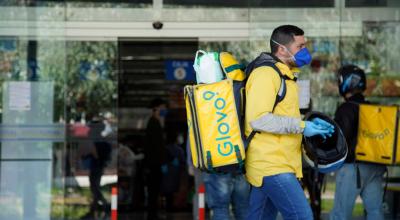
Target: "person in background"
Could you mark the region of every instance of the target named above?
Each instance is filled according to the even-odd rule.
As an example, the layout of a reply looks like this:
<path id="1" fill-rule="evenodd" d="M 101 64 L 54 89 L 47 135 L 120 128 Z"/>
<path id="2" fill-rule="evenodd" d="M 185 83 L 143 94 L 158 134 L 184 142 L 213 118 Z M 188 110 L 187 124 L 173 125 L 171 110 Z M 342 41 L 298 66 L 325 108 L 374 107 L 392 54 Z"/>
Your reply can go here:
<path id="1" fill-rule="evenodd" d="M 181 182 L 182 173 L 184 170 L 185 158 L 184 151 L 180 145 L 181 141 L 177 138 L 181 136 L 179 136 L 176 131 L 169 131 L 167 135 L 167 146 L 166 144 L 167 156 L 166 163 L 168 167 L 167 172 L 163 175 L 162 182 L 162 192 L 165 196 L 166 200 L 166 210 L 169 212 L 174 211 L 174 194 L 178 192 L 180 188 Z"/>
<path id="2" fill-rule="evenodd" d="M 117 156 L 118 170 L 118 202 L 126 202 L 130 203 L 131 201 L 132 195 L 136 185 L 137 177 L 136 172 L 137 174 L 137 162 L 144 159 L 144 153 L 136 153 L 131 150 L 129 146 L 124 144 L 120 142 L 119 144 Z"/>
<path id="3" fill-rule="evenodd" d="M 92 201 L 89 213 L 84 217 L 88 218 L 95 215 L 97 211 L 102 211 L 109 212 L 110 208 L 108 203 L 101 191 L 101 178 L 104 172 L 104 168 L 106 167 L 107 163 L 111 158 L 111 153 L 112 147 L 111 143 L 107 141 L 106 137 L 102 135 L 105 129 L 105 125 L 103 122 L 101 117 L 97 115 L 94 115 L 89 123 L 89 137 L 93 144 L 90 153 L 85 157 L 88 162 L 89 170 L 89 175 L 90 189 L 92 196 Z"/>
<path id="4" fill-rule="evenodd" d="M 247 182 L 243 174 L 234 174 L 230 173 L 224 174 L 213 174 L 203 172 L 202 176 L 205 186 L 206 194 L 205 192 L 207 206 L 212 210 L 211 220 L 231 220 L 230 213 L 231 213 L 230 206 L 233 209 L 234 219 L 239 220 L 245 220 L 248 209 L 248 205 L 250 189 L 250 186 Z"/>
<path id="5" fill-rule="evenodd" d="M 248 206 L 250 187 L 245 178 L 244 174 L 222 173 L 206 173 L 194 168 L 192 160 L 190 144 L 189 138 L 187 138 L 187 160 L 189 173 L 195 177 L 195 194 L 193 204 L 194 211 L 193 215 L 194 219 L 198 219 L 198 198 L 197 194 L 200 185 L 204 183 L 205 187 L 205 193 L 206 203 L 211 212 L 211 220 L 231 220 L 231 206 L 234 215 L 234 219 L 239 220 L 244 220 L 248 211 Z"/>
<path id="6" fill-rule="evenodd" d="M 338 83 L 340 95 L 344 98 L 345 102 L 338 107 L 335 114 L 335 120 L 341 129 L 346 139 L 348 146 L 348 154 L 344 165 L 336 172 L 336 187 L 334 205 L 333 209 L 330 215 L 330 220 L 344 220 L 351 219 L 353 209 L 357 196 L 361 196 L 366 214 L 366 220 L 384 220 L 382 202 L 383 204 L 383 177 L 386 170 L 385 166 L 376 164 L 368 163 L 355 162 L 355 149 L 357 144 L 357 140 L 359 120 L 359 104 L 364 103 L 368 103 L 363 94 L 366 88 L 366 77 L 364 71 L 360 68 L 354 65 L 347 65 L 342 67 L 338 71 Z"/>
<path id="7" fill-rule="evenodd" d="M 159 219 L 158 215 L 159 210 L 158 203 L 160 194 L 160 190 L 162 181 L 162 175 L 168 172 L 168 167 L 166 163 L 166 156 L 167 154 L 165 146 L 164 127 L 165 118 L 167 113 L 167 105 L 165 101 L 159 98 L 157 98 L 152 100 L 149 107 L 152 111 L 152 114 L 147 124 L 146 130 L 145 141 L 145 147 L 144 151 L 145 159 L 144 159 L 147 172 L 146 178 L 147 182 L 148 190 L 148 219 L 151 220 Z"/>

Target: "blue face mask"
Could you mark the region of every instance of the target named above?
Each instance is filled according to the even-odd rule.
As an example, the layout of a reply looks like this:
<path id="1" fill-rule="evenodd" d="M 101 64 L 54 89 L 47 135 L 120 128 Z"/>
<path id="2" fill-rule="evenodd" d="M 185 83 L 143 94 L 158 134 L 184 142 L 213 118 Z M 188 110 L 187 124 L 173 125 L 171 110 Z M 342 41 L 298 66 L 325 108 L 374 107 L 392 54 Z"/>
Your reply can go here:
<path id="1" fill-rule="evenodd" d="M 312 57 L 307 48 L 304 48 L 300 50 L 294 55 L 295 62 L 297 66 L 297 67 L 301 67 L 305 65 L 307 65 L 311 63 Z"/>
<path id="2" fill-rule="evenodd" d="M 165 117 L 167 115 L 168 111 L 167 109 L 161 109 L 159 114 L 161 117 Z"/>
<path id="3" fill-rule="evenodd" d="M 275 43 L 279 45 L 284 47 L 288 53 L 292 56 L 295 63 L 297 67 L 301 67 L 303 66 L 311 63 L 312 57 L 310 53 L 307 48 L 304 48 L 300 50 L 294 55 L 291 53 L 287 47 L 273 40 L 271 40 Z"/>

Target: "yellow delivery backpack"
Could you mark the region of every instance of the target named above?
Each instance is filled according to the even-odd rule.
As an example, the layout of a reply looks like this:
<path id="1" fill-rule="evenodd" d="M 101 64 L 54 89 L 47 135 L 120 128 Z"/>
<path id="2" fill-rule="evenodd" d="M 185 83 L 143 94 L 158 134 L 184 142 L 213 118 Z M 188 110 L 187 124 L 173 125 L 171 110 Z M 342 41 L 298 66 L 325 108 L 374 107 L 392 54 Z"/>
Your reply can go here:
<path id="1" fill-rule="evenodd" d="M 238 171 L 242 168 L 236 165 L 242 165 L 245 156 L 245 152 L 240 129 L 240 124 L 236 109 L 233 91 L 233 81 L 229 79 L 221 81 L 211 84 L 203 84 L 185 87 L 186 109 L 191 110 L 187 112 L 189 131 L 189 138 L 191 149 L 193 162 L 196 167 L 206 171 L 218 170 L 218 167 L 223 167 L 222 173 L 237 169 Z M 230 164 L 234 167 L 229 167 Z"/>
<path id="2" fill-rule="evenodd" d="M 356 160 L 361 161 L 381 164 L 390 165 L 398 164 L 400 161 L 400 157 L 398 147 L 398 137 L 399 133 L 398 128 L 398 107 L 394 106 L 385 106 L 366 104 L 359 104 L 359 122 L 357 143 L 356 150 Z"/>
<path id="3" fill-rule="evenodd" d="M 189 85 L 184 88 L 187 116 L 187 120 L 189 131 L 189 141 L 193 164 L 197 168 L 203 171 L 219 173 L 244 173 L 245 148 L 249 143 L 256 132 L 254 131 L 247 137 L 245 137 L 243 128 L 244 120 L 245 93 L 244 91 L 246 80 L 248 77 L 244 71 L 244 66 L 239 64 L 237 60 L 229 52 L 222 52 L 218 53 L 214 52 L 208 53 L 204 51 L 199 51 L 203 54 L 200 59 L 197 51 L 194 67 L 196 72 L 197 85 Z M 282 101 L 286 93 L 286 86 L 284 77 L 274 63 L 265 62 L 255 65 L 254 69 L 259 66 L 270 66 L 275 69 L 281 78 L 281 86 L 275 102 L 275 107 L 278 102 Z M 220 69 L 215 67 L 219 65 Z M 220 75 L 222 71 L 222 80 Z"/>
<path id="4" fill-rule="evenodd" d="M 184 90 L 187 113 L 187 118 L 189 130 L 189 139 L 194 166 L 204 171 L 215 172 L 234 172 L 241 173 L 244 167 L 245 149 L 239 117 L 241 109 L 241 105 L 240 100 L 235 100 L 235 87 L 239 93 L 244 84 L 245 75 L 243 68 L 231 54 L 226 52 L 214 53 L 206 59 L 213 56 L 217 59 L 214 61 L 219 63 L 221 70 L 224 73 L 225 79 L 212 83 L 193 85 L 186 86 Z M 214 74 L 212 69 L 205 74 Z M 213 79 L 213 76 L 209 76 L 205 79 Z M 195 64 L 199 62 L 196 55 Z M 200 72 L 196 71 L 197 75 Z M 201 68 L 195 68 L 196 70 Z"/>

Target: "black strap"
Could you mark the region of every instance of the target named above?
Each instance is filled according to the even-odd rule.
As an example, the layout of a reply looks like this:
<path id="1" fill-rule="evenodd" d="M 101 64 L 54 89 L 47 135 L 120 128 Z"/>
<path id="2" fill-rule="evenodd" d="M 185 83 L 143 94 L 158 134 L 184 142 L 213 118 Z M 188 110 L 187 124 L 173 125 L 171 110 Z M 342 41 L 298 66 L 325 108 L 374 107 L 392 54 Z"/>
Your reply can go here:
<path id="1" fill-rule="evenodd" d="M 315 157 L 313 171 L 313 175 L 312 179 L 313 179 L 312 183 L 312 187 L 311 187 L 312 189 L 310 194 L 314 194 L 313 195 L 315 199 L 317 194 L 317 189 L 318 191 L 320 187 L 319 185 L 318 176 L 319 172 L 318 174 L 318 162 L 317 157 Z"/>
<path id="2" fill-rule="evenodd" d="M 206 171 L 210 173 L 216 173 L 215 169 L 214 168 L 212 163 L 211 152 L 209 151 L 207 151 L 207 157 L 206 155 L 207 159 L 207 166 Z"/>
<path id="3" fill-rule="evenodd" d="M 236 145 L 234 146 L 236 155 L 238 162 L 239 165 L 237 171 L 238 174 L 245 174 L 245 167 L 243 158 L 242 158 L 240 150 L 238 145 Z"/>
<path id="4" fill-rule="evenodd" d="M 245 129 L 245 121 L 246 105 L 245 107 L 246 103 L 246 98 L 245 85 L 246 85 L 245 83 L 243 89 L 241 89 L 241 93 L 242 103 L 243 107 L 242 105 L 242 112 L 240 124 L 242 129 Z"/>
<path id="5" fill-rule="evenodd" d="M 277 104 L 283 100 L 286 94 L 286 84 L 285 80 L 290 80 L 290 78 L 285 75 L 283 75 L 279 68 L 273 63 L 267 63 L 270 65 L 265 65 L 271 67 L 277 72 L 280 77 L 281 81 L 280 87 L 276 96 L 276 98 L 274 106 L 272 112 L 273 112 Z"/>
<path id="6" fill-rule="evenodd" d="M 248 147 L 252 139 L 254 138 L 255 134 L 260 133 L 259 131 L 252 130 L 250 134 L 246 139 L 245 141 L 246 147 Z"/>

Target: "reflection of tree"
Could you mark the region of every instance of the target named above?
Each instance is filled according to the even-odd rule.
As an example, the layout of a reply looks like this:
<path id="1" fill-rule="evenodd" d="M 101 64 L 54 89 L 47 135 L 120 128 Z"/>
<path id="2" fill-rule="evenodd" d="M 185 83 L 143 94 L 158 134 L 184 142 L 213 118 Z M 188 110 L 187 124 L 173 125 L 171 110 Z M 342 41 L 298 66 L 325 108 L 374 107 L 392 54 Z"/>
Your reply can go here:
<path id="1" fill-rule="evenodd" d="M 65 42 L 59 41 L 42 41 L 38 43 L 38 54 L 39 76 L 39 80 L 54 81 L 54 120 L 58 120 L 60 117 L 64 118 L 65 96 L 65 92 L 66 84 L 65 86 L 66 78 L 66 60 L 65 62 L 66 53 Z"/>
<path id="2" fill-rule="evenodd" d="M 65 117 L 65 106 L 73 114 L 66 117 L 75 117 L 77 113 L 84 111 L 89 114 L 105 110 L 109 111 L 116 106 L 117 90 L 116 55 L 116 42 L 88 42 L 58 41 L 42 40 L 38 42 L 37 66 L 38 76 L 37 81 L 54 81 L 54 121 Z M 26 61 L 27 41 L 20 40 L 11 42 L 14 49 L 4 49 L 4 42 L 9 43 L 10 40 L 6 39 L 1 41 L 0 58 L 0 82 L 9 81 L 23 81 L 27 80 L 27 66 Z M 0 97 L 3 91 L 0 90 Z"/>
<path id="3" fill-rule="evenodd" d="M 342 37 L 341 40 L 340 50 L 341 52 L 341 58 L 342 64 L 355 64 L 361 66 L 362 68 L 366 68 L 368 67 L 368 63 L 367 62 L 369 58 L 369 55 L 365 47 L 365 39 L 361 37 Z"/>
<path id="4" fill-rule="evenodd" d="M 244 64 L 248 63 L 257 56 L 259 55 L 259 53 L 255 54 L 251 54 L 255 49 L 255 42 L 251 46 L 249 41 L 242 41 L 232 42 L 226 41 L 224 42 L 200 42 L 199 49 L 211 52 L 211 51 L 218 52 L 226 51 L 232 53 L 236 59 L 240 62 Z M 260 50 L 262 51 L 260 52 L 265 51 L 266 48 L 258 48 L 260 49 L 264 49 L 264 50 Z M 251 56 L 254 55 L 254 57 Z"/>
<path id="5" fill-rule="evenodd" d="M 89 114 L 98 112 L 105 109 L 110 109 L 117 104 L 115 102 L 117 93 L 116 80 L 116 42 L 95 42 L 53 41 L 40 41 L 38 45 L 39 49 L 38 60 L 39 68 L 39 80 L 54 81 L 55 88 L 54 92 L 55 110 L 54 119 L 57 120 L 61 117 L 64 118 L 65 106 L 68 113 L 67 119 L 74 118 L 83 111 Z M 88 68 L 82 68 L 82 63 L 85 63 Z"/>
<path id="6" fill-rule="evenodd" d="M 373 22 L 375 23 L 365 23 L 363 27 L 363 35 L 359 37 L 350 37 L 342 38 L 341 50 L 342 52 L 342 59 L 346 65 L 346 63 L 351 63 L 359 65 L 364 68 L 369 74 L 378 75 L 384 75 L 393 70 L 393 68 L 390 64 L 393 59 L 396 59 L 397 55 L 393 54 L 395 47 L 399 47 L 398 42 L 399 37 L 397 36 L 396 31 L 398 32 L 394 23 Z"/>
<path id="7" fill-rule="evenodd" d="M 83 111 L 89 114 L 94 114 L 106 109 L 110 110 L 116 105 L 117 91 L 116 60 L 116 42 L 67 42 L 66 46 L 67 50 L 66 64 L 67 68 L 66 101 L 68 109 L 69 107 L 72 115 L 66 116 L 69 118 L 74 117 L 74 114 L 78 114 Z"/>

